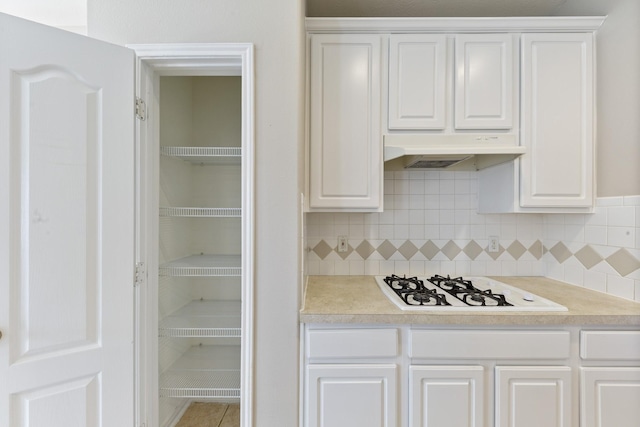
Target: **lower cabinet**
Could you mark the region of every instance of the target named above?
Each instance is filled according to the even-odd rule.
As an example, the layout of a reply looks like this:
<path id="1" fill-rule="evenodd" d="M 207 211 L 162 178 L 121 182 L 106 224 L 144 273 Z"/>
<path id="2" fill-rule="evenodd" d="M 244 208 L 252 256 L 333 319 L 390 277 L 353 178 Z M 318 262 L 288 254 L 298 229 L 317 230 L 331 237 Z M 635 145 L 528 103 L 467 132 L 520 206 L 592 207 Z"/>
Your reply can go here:
<path id="1" fill-rule="evenodd" d="M 359 328 L 305 324 L 303 346 L 303 427 L 636 427 L 640 426 L 640 331 L 581 331 L 578 326 L 560 329 L 517 328 L 490 329 L 424 328 L 399 325 L 387 328 L 365 327 Z"/>
<path id="2" fill-rule="evenodd" d="M 495 427 L 572 427 L 571 367 L 563 366 L 497 366 L 495 380 Z"/>
<path id="3" fill-rule="evenodd" d="M 479 427 L 483 425 L 484 368 L 480 366 L 443 366 L 439 365 L 429 366 L 412 365 L 409 369 L 409 427 L 435 427 L 439 426 L 458 427 Z"/>
<path id="4" fill-rule="evenodd" d="M 640 367 L 586 367 L 581 369 L 581 427 L 637 427 L 640 423 Z"/>
<path id="5" fill-rule="evenodd" d="M 586 330 L 580 332 L 580 356 L 584 364 L 590 364 L 580 368 L 580 382 L 581 386 L 580 401 L 580 427 L 636 427 L 640 425 L 640 331 Z"/>
<path id="6" fill-rule="evenodd" d="M 397 427 L 397 366 L 393 364 L 371 364 L 317 365 L 308 365 L 307 372 L 308 385 L 306 391 L 307 413 L 305 425 L 309 427 Z"/>

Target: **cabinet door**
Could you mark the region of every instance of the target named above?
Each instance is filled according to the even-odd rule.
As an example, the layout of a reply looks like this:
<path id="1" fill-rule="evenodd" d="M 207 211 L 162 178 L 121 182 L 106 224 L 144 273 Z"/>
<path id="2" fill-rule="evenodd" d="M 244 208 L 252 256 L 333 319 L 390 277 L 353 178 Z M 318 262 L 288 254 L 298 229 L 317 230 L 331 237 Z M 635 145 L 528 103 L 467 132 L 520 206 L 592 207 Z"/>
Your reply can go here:
<path id="1" fill-rule="evenodd" d="M 377 210 L 381 208 L 382 178 L 382 148 L 380 122 L 380 60 L 381 40 L 379 35 L 346 35 L 325 34 L 311 36 L 310 86 L 309 191 L 309 209 L 330 210 Z"/>
<path id="2" fill-rule="evenodd" d="M 514 94 L 518 88 L 514 86 L 514 66 L 518 66 L 513 53 L 513 36 L 509 34 L 471 34 L 467 35 L 455 35 L 455 68 L 456 72 L 455 87 L 455 129 L 508 129 L 513 126 Z"/>
<path id="3" fill-rule="evenodd" d="M 572 427 L 571 400 L 571 368 L 562 366 L 558 367 L 549 366 L 541 367 L 508 367 L 496 367 L 495 392 L 495 427 Z"/>
<path id="4" fill-rule="evenodd" d="M 640 368 L 636 367 L 621 368 L 597 368 L 581 368 L 581 405 L 580 427 L 637 427 L 640 417 Z"/>
<path id="5" fill-rule="evenodd" d="M 398 418 L 397 403 L 397 366 L 392 364 L 364 364 L 330 365 L 309 365 L 307 369 L 307 384 L 305 408 L 305 427 L 352 427 L 356 426 L 377 427 L 396 427 Z"/>
<path id="6" fill-rule="evenodd" d="M 409 381 L 409 427 L 438 427 L 442 426 L 455 427 L 481 427 L 483 423 L 483 366 L 411 366 Z"/>
<path id="7" fill-rule="evenodd" d="M 391 35 L 389 41 L 389 121 L 388 125 L 389 129 L 444 129 L 445 125 L 446 53 L 446 36 L 429 34 L 404 34 L 402 35 Z"/>
<path id="8" fill-rule="evenodd" d="M 527 146 L 527 153 L 522 156 L 520 162 L 521 183 L 520 204 L 524 207 L 590 207 L 593 203 L 594 157 L 593 120 L 593 69 L 592 48 L 593 40 L 591 34 L 524 34 L 522 38 L 522 61 L 521 144 Z"/>

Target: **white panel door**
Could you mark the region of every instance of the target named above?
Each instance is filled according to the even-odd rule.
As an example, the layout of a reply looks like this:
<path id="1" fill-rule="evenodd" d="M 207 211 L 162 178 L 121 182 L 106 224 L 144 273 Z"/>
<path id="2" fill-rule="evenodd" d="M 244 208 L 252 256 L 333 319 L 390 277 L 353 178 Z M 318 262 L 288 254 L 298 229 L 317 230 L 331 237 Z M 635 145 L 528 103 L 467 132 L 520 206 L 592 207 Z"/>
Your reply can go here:
<path id="1" fill-rule="evenodd" d="M 380 94 L 381 40 L 379 35 L 346 35 L 324 34 L 311 36 L 310 90 L 309 191 L 309 208 L 341 210 L 381 210 L 382 192 L 382 145 L 380 123 Z"/>
<path id="2" fill-rule="evenodd" d="M 618 367 L 614 368 L 600 367 L 581 368 L 581 400 L 580 404 L 581 410 L 580 427 L 637 427 L 640 422 L 640 367 Z"/>
<path id="3" fill-rule="evenodd" d="M 482 366 L 411 366 L 409 381 L 409 427 L 480 427 L 484 426 L 483 413 L 484 371 Z"/>
<path id="4" fill-rule="evenodd" d="M 513 50 L 513 34 L 466 34 L 455 36 L 455 67 L 456 71 L 455 88 L 455 129 L 509 129 L 513 126 L 514 108 L 514 96 L 518 88 L 514 84 L 514 68 L 517 64 Z"/>
<path id="5" fill-rule="evenodd" d="M 527 153 L 520 158 L 521 190 L 520 201 L 521 207 L 591 207 L 593 203 L 594 160 L 593 109 L 593 34 L 571 34 L 523 34 L 522 39 L 522 52 L 521 145 L 527 146 Z"/>
<path id="6" fill-rule="evenodd" d="M 500 366 L 496 368 L 495 389 L 495 427 L 572 427 L 571 394 L 571 368 L 562 366 L 558 367 L 550 366 L 540 367 L 508 366 Z"/>
<path id="7" fill-rule="evenodd" d="M 446 36 L 433 34 L 399 34 L 389 36 L 389 78 L 388 125 L 389 129 L 444 129 L 445 125 L 446 61 Z"/>
<path id="8" fill-rule="evenodd" d="M 3 335 L 0 341 L 0 425 L 13 427 L 34 426 L 60 427 L 129 426 L 133 424 L 133 316 L 134 183 L 133 53 L 127 49 L 0 14 L 0 329 Z"/>
<path id="9" fill-rule="evenodd" d="M 305 427 L 397 427 L 398 414 L 397 405 L 397 366 L 392 364 L 360 364 L 338 365 L 326 364 L 328 365 L 309 365 L 307 369 L 307 384 L 305 408 Z"/>

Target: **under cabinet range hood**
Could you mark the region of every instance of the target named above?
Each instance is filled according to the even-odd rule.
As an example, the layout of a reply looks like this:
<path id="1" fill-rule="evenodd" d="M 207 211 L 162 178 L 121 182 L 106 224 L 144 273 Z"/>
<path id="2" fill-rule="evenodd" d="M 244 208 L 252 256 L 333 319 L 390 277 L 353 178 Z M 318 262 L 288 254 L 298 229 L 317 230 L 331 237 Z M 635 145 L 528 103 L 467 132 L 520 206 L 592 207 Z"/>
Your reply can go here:
<path id="1" fill-rule="evenodd" d="M 426 135 L 402 134 L 384 135 L 384 152 L 385 170 L 417 169 L 478 170 L 513 160 L 526 152 L 525 147 L 517 145 L 516 136 L 511 134 L 470 134 L 442 135 Z"/>

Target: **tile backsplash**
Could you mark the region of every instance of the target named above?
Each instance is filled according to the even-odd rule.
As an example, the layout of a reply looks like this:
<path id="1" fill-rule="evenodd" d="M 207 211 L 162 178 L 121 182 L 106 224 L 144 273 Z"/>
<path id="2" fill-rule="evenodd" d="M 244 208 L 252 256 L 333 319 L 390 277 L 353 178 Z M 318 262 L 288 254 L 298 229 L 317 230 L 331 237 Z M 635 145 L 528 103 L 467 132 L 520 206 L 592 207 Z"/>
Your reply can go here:
<path id="1" fill-rule="evenodd" d="M 640 196 L 608 198 L 599 198 L 594 214 L 477 214 L 477 180 L 475 172 L 423 171 L 385 172 L 384 213 L 309 213 L 306 220 L 307 275 L 369 275 L 386 274 L 429 275 L 433 274 L 545 276 L 631 299 L 640 300 Z M 338 236 L 347 236 L 348 244 L 345 252 L 338 252 Z M 499 239 L 498 252 L 489 251 L 489 239 L 494 236 Z"/>

